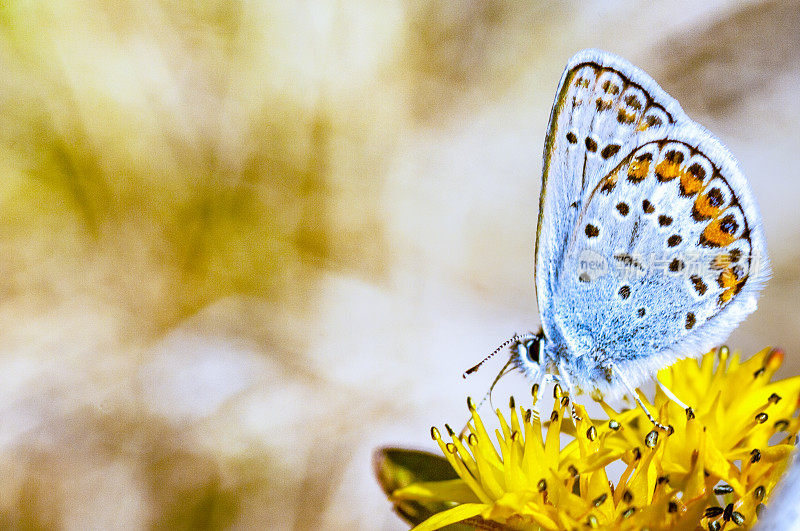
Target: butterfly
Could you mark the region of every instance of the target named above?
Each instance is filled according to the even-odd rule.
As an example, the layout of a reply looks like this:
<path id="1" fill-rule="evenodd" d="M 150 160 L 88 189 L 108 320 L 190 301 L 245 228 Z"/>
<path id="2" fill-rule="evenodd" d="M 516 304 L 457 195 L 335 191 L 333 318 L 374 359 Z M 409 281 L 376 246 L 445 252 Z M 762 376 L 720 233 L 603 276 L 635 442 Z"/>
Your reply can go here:
<path id="1" fill-rule="evenodd" d="M 536 334 L 516 335 L 499 348 L 511 345 L 512 355 L 504 370 L 516 368 L 536 383 L 557 382 L 572 392 L 598 393 L 611 398 L 628 393 L 638 399 L 633 389 L 663 367 L 685 357 L 701 355 L 720 342 L 756 308 L 757 296 L 770 274 L 761 219 L 754 197 L 735 158 L 719 140 L 685 114 L 678 103 L 641 69 L 608 52 L 590 49 L 577 53 L 569 61 L 559 83 L 546 136 L 536 244 L 535 281 L 542 329 Z M 665 387 L 665 392 L 677 403 L 687 407 Z M 638 401 L 653 423 L 661 427 Z"/>

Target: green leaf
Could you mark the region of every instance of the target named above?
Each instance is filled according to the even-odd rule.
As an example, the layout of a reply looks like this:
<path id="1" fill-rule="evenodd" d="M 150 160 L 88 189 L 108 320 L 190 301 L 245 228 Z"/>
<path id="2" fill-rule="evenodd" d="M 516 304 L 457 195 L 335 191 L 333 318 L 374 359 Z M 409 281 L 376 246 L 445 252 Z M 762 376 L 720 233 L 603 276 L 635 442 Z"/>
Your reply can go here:
<path id="1" fill-rule="evenodd" d="M 388 447 L 377 449 L 373 456 L 373 469 L 377 480 L 388 497 L 394 492 L 411 484 L 445 481 L 458 479 L 458 475 L 445 458 L 425 451 Z M 415 500 L 393 499 L 395 512 L 406 521 L 414 525 L 418 525 L 437 514 L 453 508 L 453 503 L 434 500 L 423 501 Z M 461 525 L 452 525 L 446 529 L 455 531 L 472 529 L 472 527 Z"/>

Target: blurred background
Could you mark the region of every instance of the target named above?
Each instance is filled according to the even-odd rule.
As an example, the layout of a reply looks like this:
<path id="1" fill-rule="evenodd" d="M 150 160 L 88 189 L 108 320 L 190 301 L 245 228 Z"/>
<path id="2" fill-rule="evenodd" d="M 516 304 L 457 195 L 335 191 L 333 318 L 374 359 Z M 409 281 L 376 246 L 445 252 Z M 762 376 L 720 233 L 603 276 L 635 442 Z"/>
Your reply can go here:
<path id="1" fill-rule="evenodd" d="M 0 512 L 0 528 L 131 528 L 404 529 L 371 475 L 371 452 L 384 443 L 430 448 L 429 426 L 466 421 L 465 396 L 482 396 L 503 360 L 464 382 L 460 374 L 515 331 L 536 330 L 538 322 L 532 275 L 543 138 L 557 82 L 567 59 L 580 48 L 597 47 L 618 53 L 648 71 L 696 119 L 718 135 L 737 155 L 760 204 L 775 272 L 758 308 L 729 342 L 749 354 L 769 344 L 786 348 L 789 374 L 800 372 L 800 180 L 800 2 L 697 2 L 440 0 L 350 1 L 83 1 L 4 1 L 0 10 Z M 519 376 L 508 376 L 509 385 L 529 388 Z"/>

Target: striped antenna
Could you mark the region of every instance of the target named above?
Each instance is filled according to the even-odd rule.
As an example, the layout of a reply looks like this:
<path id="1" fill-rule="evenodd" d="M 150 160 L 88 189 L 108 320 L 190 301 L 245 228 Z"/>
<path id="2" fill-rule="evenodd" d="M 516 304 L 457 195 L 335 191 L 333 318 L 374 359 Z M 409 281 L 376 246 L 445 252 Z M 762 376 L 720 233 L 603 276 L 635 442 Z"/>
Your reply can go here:
<path id="1" fill-rule="evenodd" d="M 487 361 L 502 350 L 513 343 L 517 342 L 518 343 L 530 339 L 534 339 L 536 335 L 529 332 L 521 335 L 516 333 L 509 339 L 505 341 L 500 345 L 497 348 L 478 363 L 463 373 L 462 376 L 465 379 L 471 374 L 475 372 Z"/>
<path id="2" fill-rule="evenodd" d="M 488 355 L 482 360 L 478 363 L 463 373 L 462 376 L 466 380 L 467 376 L 475 372 L 487 361 L 503 349 L 509 345 L 513 343 L 519 339 L 519 334 L 515 333 L 511 338 L 505 341 L 492 352 Z"/>

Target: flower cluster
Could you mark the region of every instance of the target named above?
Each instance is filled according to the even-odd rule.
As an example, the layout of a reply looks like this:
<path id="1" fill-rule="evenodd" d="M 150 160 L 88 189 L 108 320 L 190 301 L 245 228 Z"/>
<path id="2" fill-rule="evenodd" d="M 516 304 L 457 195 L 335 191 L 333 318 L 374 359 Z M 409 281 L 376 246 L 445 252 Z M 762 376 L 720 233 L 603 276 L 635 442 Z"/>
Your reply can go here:
<path id="1" fill-rule="evenodd" d="M 448 443 L 434 427 L 431 434 L 457 475 L 453 479 L 412 483 L 390 493 L 394 502 L 442 502 L 444 508 L 415 527 L 420 531 L 436 529 L 459 522 L 474 527 L 488 529 L 570 529 L 583 527 L 617 529 L 728 529 L 738 526 L 751 527 L 785 468 L 799 429 L 798 408 L 800 377 L 771 381 L 784 356 L 779 350 L 763 350 L 743 363 L 725 347 L 704 356 L 700 361 L 688 358 L 660 371 L 657 379 L 693 408 L 685 411 L 658 389 L 653 403 L 640 396 L 668 428 L 667 432 L 655 430 L 640 408 L 618 412 L 601 401 L 608 419 L 593 419 L 556 386 L 554 407 L 544 423 L 533 410 L 516 406 L 512 397 L 509 417 L 496 410 L 500 425 L 494 442 L 471 400 L 467 401 L 472 415 L 465 438 L 457 435 L 448 426 Z"/>

